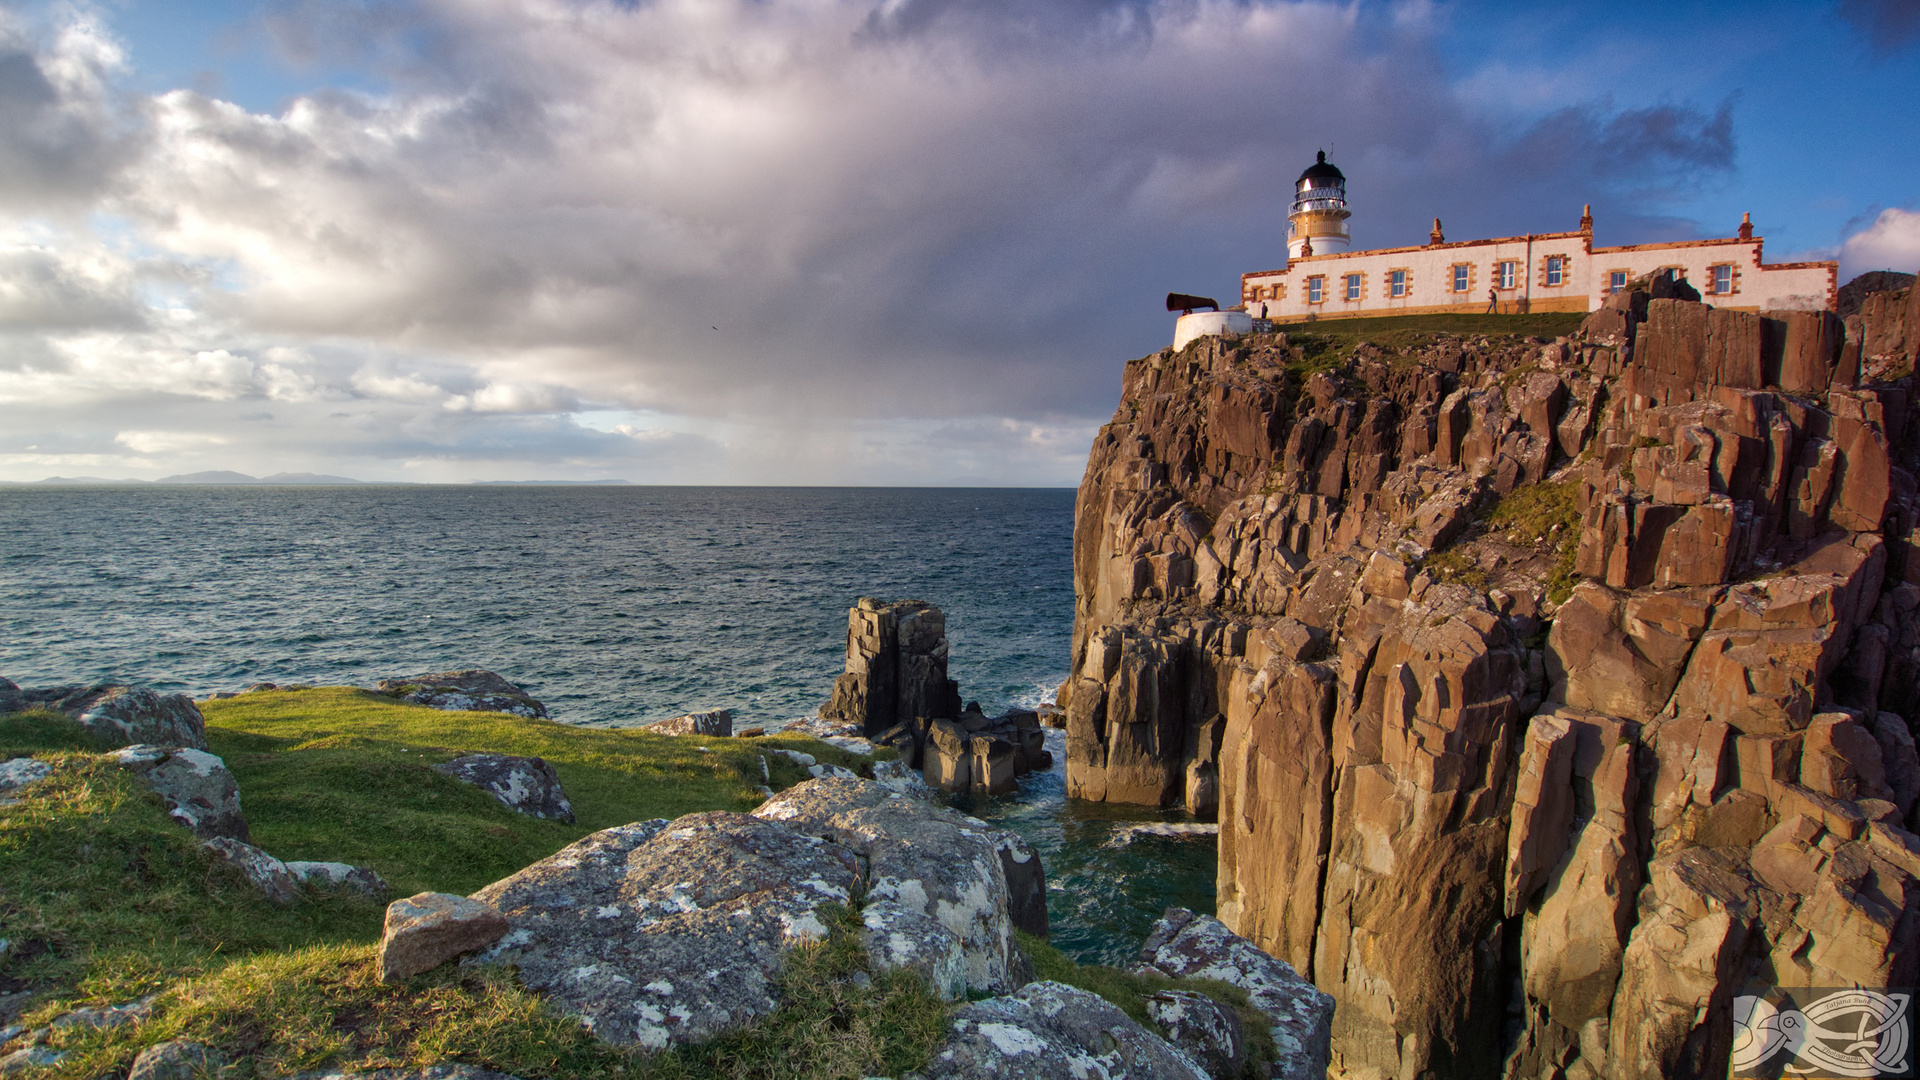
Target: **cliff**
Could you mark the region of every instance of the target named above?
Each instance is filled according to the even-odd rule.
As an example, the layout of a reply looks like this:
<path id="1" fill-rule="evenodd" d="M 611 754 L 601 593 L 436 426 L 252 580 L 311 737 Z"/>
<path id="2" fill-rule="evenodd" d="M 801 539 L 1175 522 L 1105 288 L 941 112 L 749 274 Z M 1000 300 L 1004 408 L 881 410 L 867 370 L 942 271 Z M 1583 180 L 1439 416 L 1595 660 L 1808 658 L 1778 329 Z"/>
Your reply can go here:
<path id="1" fill-rule="evenodd" d="M 1128 363 L 1116 416 L 1097 436 L 1076 507 L 1074 673 L 1063 686 L 1070 791 L 1075 797 L 1184 806 L 1220 820 L 1219 917 L 1335 996 L 1335 1075 L 1544 1077 L 1726 1075 L 1732 997 L 1740 987 L 1910 986 L 1920 962 L 1920 850 L 1914 729 L 1920 668 L 1920 421 L 1911 405 L 1920 335 L 1920 290 L 1874 294 L 1857 315 L 1715 311 L 1660 282 L 1620 295 L 1556 340 L 1383 329 L 1359 344 L 1326 331 L 1209 339 Z"/>

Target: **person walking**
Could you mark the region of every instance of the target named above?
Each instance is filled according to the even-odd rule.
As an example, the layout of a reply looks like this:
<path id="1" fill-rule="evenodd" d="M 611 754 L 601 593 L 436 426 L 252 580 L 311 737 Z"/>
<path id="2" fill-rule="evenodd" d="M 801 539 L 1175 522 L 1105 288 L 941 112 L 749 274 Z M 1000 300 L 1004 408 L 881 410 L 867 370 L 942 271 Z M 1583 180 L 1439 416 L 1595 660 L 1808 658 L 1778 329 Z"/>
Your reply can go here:
<path id="1" fill-rule="evenodd" d="M 1488 295 L 1489 299 L 1489 305 L 1485 314 L 1493 314 L 1497 313 L 1498 303 L 1497 292 L 1497 288 L 1490 287 Z"/>

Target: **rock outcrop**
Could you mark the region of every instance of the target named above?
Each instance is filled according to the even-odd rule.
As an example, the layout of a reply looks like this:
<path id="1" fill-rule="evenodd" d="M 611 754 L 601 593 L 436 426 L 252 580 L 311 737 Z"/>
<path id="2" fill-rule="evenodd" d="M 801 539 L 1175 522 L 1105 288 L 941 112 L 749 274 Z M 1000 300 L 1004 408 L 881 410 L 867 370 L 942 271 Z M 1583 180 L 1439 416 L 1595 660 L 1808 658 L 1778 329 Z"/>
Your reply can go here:
<path id="1" fill-rule="evenodd" d="M 10 682 L 0 689 L 0 712 L 38 708 L 61 712 L 76 721 L 107 746 L 149 744 L 169 749 L 184 748 L 207 750 L 204 718 L 190 697 L 183 694 L 165 694 L 143 687 L 119 685 L 61 686 L 20 690 Z"/>
<path id="2" fill-rule="evenodd" d="M 826 905 L 850 906 L 856 895 L 865 897 L 863 933 L 875 967 L 916 969 L 948 997 L 1015 988 L 1013 931 L 1023 903 L 1045 902 L 1039 860 L 1016 836 L 870 781 L 822 778 L 783 792 L 749 814 L 712 812 L 603 830 L 475 894 L 473 899 L 504 916 L 508 932 L 481 958 L 515 964 L 525 984 L 586 1021 L 607 1041 L 650 1048 L 699 1041 L 776 1009 L 776 981 L 786 949 L 828 936 Z M 1008 864 L 1023 868 L 1009 885 Z"/>
<path id="3" fill-rule="evenodd" d="M 571 823 L 575 820 L 574 812 L 554 766 L 543 758 L 487 753 L 467 754 L 432 767 L 436 772 L 479 787 L 508 809 L 530 816 Z"/>
<path id="4" fill-rule="evenodd" d="M 193 831 L 202 840 L 223 837 L 242 842 L 249 840 L 249 827 L 243 814 L 237 782 L 221 757 L 199 750 L 185 748 L 170 750 L 147 744 L 134 744 L 109 755 L 109 759 L 138 776 L 167 805 L 170 816 Z"/>
<path id="5" fill-rule="evenodd" d="M 691 713 L 645 725 L 645 729 L 662 735 L 687 735 L 729 737 L 733 736 L 733 718 L 729 709 L 717 709 Z"/>
<path id="6" fill-rule="evenodd" d="M 493 672 L 480 669 L 468 669 L 381 680 L 375 685 L 378 691 L 408 703 L 439 709 L 457 711 L 501 712 L 532 718 L 548 718 L 547 707 L 526 693 L 522 688 Z"/>
<path id="7" fill-rule="evenodd" d="M 1094 1076 L 1117 1080 L 1212 1080 L 1198 1063 L 1131 1019 L 1121 1009 L 1094 994 L 1056 982 L 1034 982 L 1011 994 L 968 1004 L 954 1013 L 945 1039 L 928 1068 L 914 1075 L 918 1080 L 1005 1080 L 1011 1076 L 1038 1080 L 1083 1080 Z"/>
<path id="8" fill-rule="evenodd" d="M 1920 714 L 1920 411 L 1913 408 L 1916 290 L 1871 295 L 1857 317 L 1716 310 L 1655 281 L 1649 291 L 1617 293 L 1573 336 L 1553 341 L 1426 336 L 1394 349 L 1300 332 L 1205 340 L 1128 364 L 1116 417 L 1097 437 L 1076 507 L 1074 666 L 1062 689 L 1070 795 L 1187 808 L 1220 821 L 1219 918 L 1332 995 L 1331 1067 L 1342 1076 L 1573 1077 L 1724 1073 L 1732 989 L 1750 981 L 1786 987 L 1910 985 L 1920 964 L 1914 721 Z"/>
<path id="9" fill-rule="evenodd" d="M 962 711 L 957 683 L 947 678 L 947 645 L 944 613 L 937 607 L 919 600 L 885 602 L 863 597 L 850 609 L 845 671 L 836 681 L 830 700 L 819 709 L 820 718 L 856 723 L 868 738 L 899 724 L 920 718 L 955 717 Z"/>
<path id="10" fill-rule="evenodd" d="M 1016 709 L 996 718 L 986 717 L 976 702 L 962 707 L 957 683 L 946 678 L 947 644 L 942 610 L 922 601 L 882 602 L 863 597 L 849 613 L 846 671 L 837 679 L 831 700 L 820 708 L 820 723 L 852 727 L 873 745 L 891 747 L 935 789 L 997 796 L 1014 791 L 1018 777 L 1054 765 L 1036 712 Z"/>

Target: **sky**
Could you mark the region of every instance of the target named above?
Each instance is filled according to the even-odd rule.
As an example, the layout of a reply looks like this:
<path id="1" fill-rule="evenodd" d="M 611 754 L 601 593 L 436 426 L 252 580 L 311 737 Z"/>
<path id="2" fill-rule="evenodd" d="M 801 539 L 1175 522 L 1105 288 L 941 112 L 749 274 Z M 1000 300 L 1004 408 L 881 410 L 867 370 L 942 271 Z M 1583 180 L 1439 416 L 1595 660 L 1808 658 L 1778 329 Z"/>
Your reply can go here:
<path id="1" fill-rule="evenodd" d="M 195 471 L 316 472 L 398 482 L 622 478 L 636 483 L 1073 486 L 1118 394 L 1121 365 L 1169 341 L 1168 290 L 1236 298 L 1239 273 L 1281 265 L 1290 184 L 1321 148 L 1347 173 L 1355 248 L 1421 244 L 1435 216 L 1453 239 L 1573 229 L 1589 202 L 1601 245 L 1730 235 L 1749 211 L 1770 260 L 1839 259 L 1842 273 L 1920 269 L 1920 0 L 1497 4 L 1465 0 L 1330 3 L 1257 0 L 108 0 L 0 3 L 0 481 L 72 476 L 151 479 Z"/>

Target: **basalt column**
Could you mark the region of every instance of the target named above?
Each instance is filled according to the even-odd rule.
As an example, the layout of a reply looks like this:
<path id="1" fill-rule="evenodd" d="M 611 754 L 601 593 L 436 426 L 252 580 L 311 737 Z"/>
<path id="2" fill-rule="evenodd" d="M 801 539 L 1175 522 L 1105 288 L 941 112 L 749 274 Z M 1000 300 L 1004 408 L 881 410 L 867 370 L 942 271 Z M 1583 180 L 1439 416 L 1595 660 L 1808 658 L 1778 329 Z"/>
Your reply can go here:
<path id="1" fill-rule="evenodd" d="M 858 723 L 866 736 L 878 735 L 898 723 L 910 723 L 917 718 L 950 718 L 960 716 L 961 705 L 957 683 L 947 678 L 948 649 L 943 611 L 934 605 L 916 600 L 885 602 L 863 597 L 849 612 L 845 671 L 836 681 L 831 699 L 818 710 L 821 717 Z"/>

